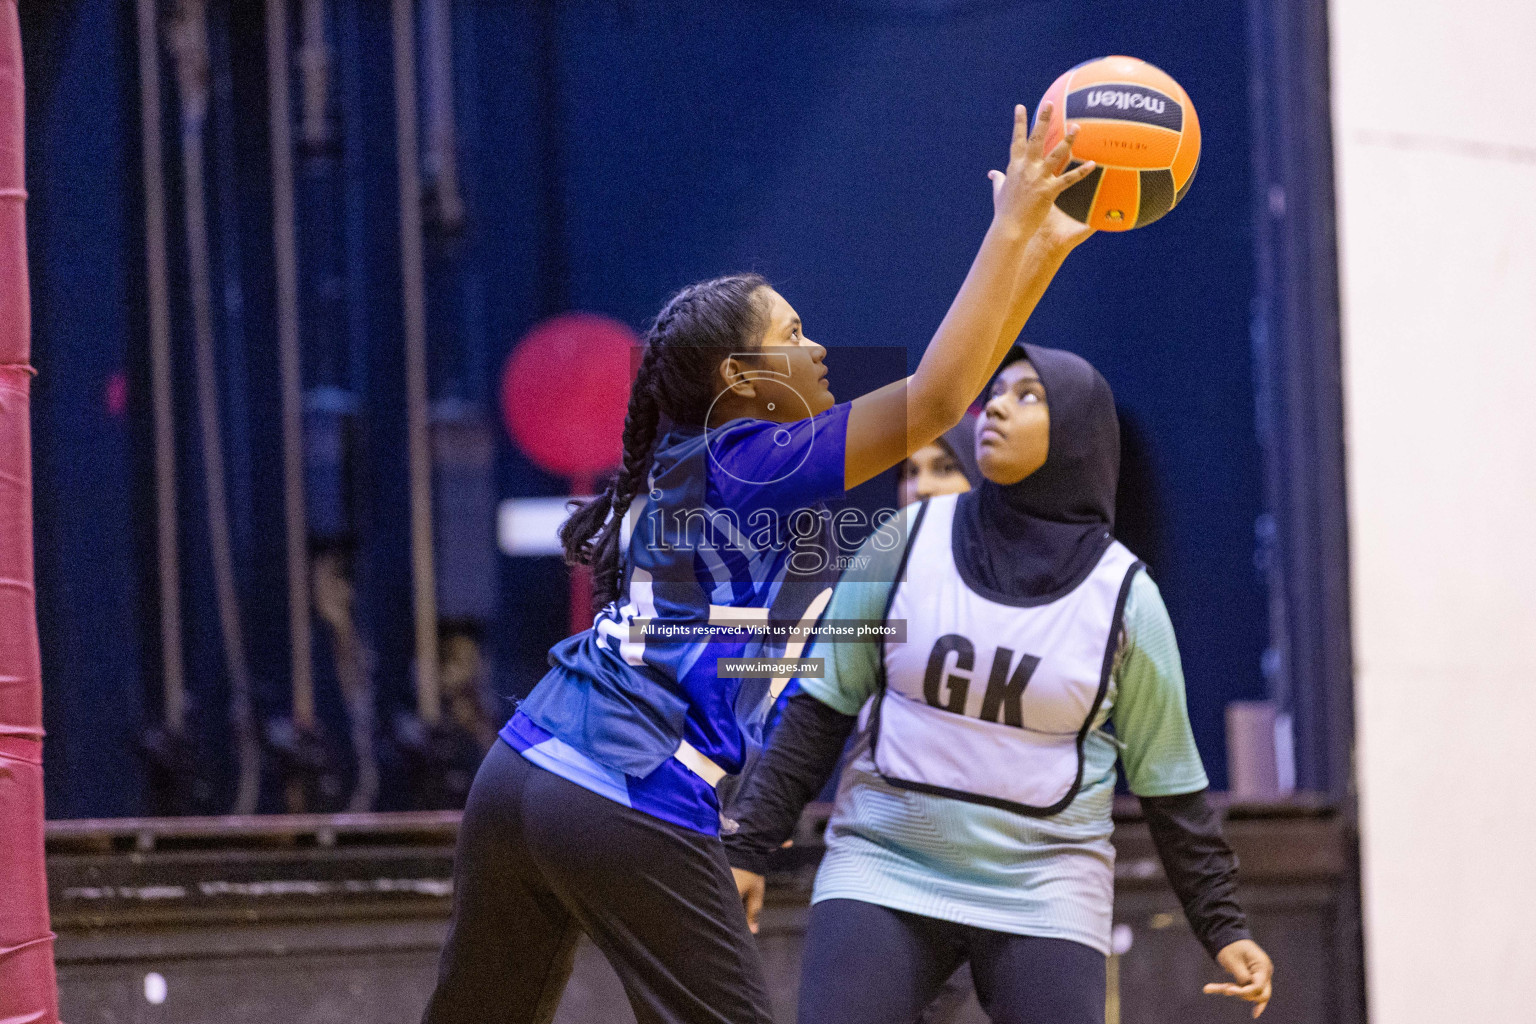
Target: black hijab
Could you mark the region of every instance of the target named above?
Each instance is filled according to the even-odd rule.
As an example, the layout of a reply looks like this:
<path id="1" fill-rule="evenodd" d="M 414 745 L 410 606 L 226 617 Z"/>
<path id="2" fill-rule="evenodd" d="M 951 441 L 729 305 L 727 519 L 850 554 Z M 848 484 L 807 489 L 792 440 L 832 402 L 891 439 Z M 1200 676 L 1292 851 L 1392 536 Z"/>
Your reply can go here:
<path id="1" fill-rule="evenodd" d="M 1119 466 L 1119 425 L 1109 384 L 1085 359 L 1063 350 L 1019 344 L 1004 358 L 1003 367 L 1026 357 L 1040 375 L 1049 412 L 1049 441 L 1045 464 L 1021 481 L 1007 487 L 984 479 L 978 488 L 959 497 L 953 527 L 953 552 L 960 575 L 972 589 L 993 600 L 1016 605 L 1040 604 L 1063 596 L 1088 576 L 1111 541 Z"/>

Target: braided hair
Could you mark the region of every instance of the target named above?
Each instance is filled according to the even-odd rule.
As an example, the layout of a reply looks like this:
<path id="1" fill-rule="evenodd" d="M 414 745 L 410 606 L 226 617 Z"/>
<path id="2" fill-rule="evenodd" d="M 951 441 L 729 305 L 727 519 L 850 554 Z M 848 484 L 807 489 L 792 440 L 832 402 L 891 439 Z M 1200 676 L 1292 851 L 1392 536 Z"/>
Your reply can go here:
<path id="1" fill-rule="evenodd" d="M 619 545 L 622 521 L 636 495 L 647 486 L 662 418 L 677 426 L 702 426 L 718 391 L 714 376 L 718 364 L 731 353 L 756 348 L 767 327 L 766 306 L 758 292 L 768 284 L 757 274 L 736 274 L 693 284 L 679 291 L 663 307 L 644 336 L 645 348 L 632 388 L 624 426 L 622 464 L 601 494 L 583 503 L 576 503 L 559 533 L 567 563 L 593 567 L 593 613 L 619 597 L 622 571 Z"/>

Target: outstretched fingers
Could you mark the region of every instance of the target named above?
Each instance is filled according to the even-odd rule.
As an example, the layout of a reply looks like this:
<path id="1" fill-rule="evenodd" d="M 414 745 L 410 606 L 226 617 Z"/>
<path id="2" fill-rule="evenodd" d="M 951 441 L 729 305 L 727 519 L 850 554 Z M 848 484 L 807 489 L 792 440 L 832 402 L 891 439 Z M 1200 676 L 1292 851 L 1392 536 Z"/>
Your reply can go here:
<path id="1" fill-rule="evenodd" d="M 1010 150 L 1010 163 L 1024 159 L 1028 150 L 1030 138 L 1030 132 L 1027 111 L 1024 105 L 1018 103 L 1014 109 L 1014 124 Z"/>
<path id="2" fill-rule="evenodd" d="M 1089 176 L 1097 166 L 1094 161 L 1087 161 L 1062 173 L 1054 178 L 1052 182 L 1052 195 L 1059 195 L 1066 190 Z"/>
<path id="3" fill-rule="evenodd" d="M 1045 157 L 1046 166 L 1054 173 L 1060 174 L 1070 161 L 1072 147 L 1079 132 L 1079 126 L 1075 123 L 1068 126 L 1063 136 Z"/>
<path id="4" fill-rule="evenodd" d="M 1053 104 L 1047 101 L 1041 105 L 1033 130 L 1029 133 L 1024 152 L 1016 155 L 1032 160 L 1040 160 L 1044 151 L 1044 141 L 1048 133 L 1053 111 Z"/>

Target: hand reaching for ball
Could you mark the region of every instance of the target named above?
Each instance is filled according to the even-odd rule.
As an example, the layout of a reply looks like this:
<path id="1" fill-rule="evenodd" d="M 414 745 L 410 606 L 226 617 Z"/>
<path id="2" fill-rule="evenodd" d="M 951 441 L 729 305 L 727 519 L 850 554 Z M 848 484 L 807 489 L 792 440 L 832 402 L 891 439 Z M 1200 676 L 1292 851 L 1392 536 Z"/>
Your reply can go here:
<path id="1" fill-rule="evenodd" d="M 1015 119 L 1009 164 L 1006 172 L 994 170 L 988 173 L 993 185 L 994 223 L 1025 237 L 1033 237 L 1050 221 L 1057 196 L 1090 174 L 1096 165 L 1089 161 L 1067 171 L 1071 145 L 1077 131 L 1074 125 L 1049 152 L 1045 152 L 1044 143 L 1051 112 L 1050 105 L 1046 103 L 1032 133 L 1025 108 L 1021 105 L 1015 106 Z M 1065 227 L 1053 227 L 1053 233 L 1065 232 Z"/>
<path id="2" fill-rule="evenodd" d="M 1046 216 L 1045 220 L 1035 237 L 1035 241 L 1049 249 L 1070 251 L 1096 232 L 1092 226 L 1074 218 L 1053 203 Z"/>

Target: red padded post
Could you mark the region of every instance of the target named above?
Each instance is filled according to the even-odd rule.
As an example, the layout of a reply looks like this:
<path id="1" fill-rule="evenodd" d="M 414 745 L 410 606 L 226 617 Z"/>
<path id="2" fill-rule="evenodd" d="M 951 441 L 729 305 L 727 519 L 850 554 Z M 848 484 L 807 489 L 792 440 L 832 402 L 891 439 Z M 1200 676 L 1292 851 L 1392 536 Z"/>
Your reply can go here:
<path id="1" fill-rule="evenodd" d="M 23 67 L 16 0 L 0 0 L 0 1024 L 57 1024 L 58 1004 L 44 866 L 41 675 L 35 611 L 29 412 L 30 367 L 29 362 L 30 318 L 25 232 Z"/>

